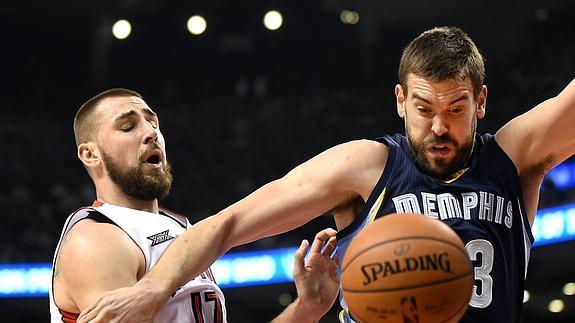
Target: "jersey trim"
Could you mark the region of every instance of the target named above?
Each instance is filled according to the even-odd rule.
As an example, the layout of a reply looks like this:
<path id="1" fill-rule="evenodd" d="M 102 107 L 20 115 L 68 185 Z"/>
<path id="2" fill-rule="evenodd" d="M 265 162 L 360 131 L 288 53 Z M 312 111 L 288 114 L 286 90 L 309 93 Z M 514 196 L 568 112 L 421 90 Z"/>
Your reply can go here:
<path id="1" fill-rule="evenodd" d="M 166 217 L 174 221 L 183 228 L 187 228 L 187 218 L 184 216 L 166 208 L 160 206 L 158 209 L 158 214 Z M 96 200 L 92 203 L 93 208 L 94 207 L 99 207 L 104 205 L 106 203 Z"/>
<path id="2" fill-rule="evenodd" d="M 187 218 L 184 216 L 173 211 L 163 207 L 159 207 L 159 214 L 167 217 L 178 223 L 182 228 L 187 228 Z"/>
<path id="3" fill-rule="evenodd" d="M 383 190 L 376 201 L 376 203 L 370 210 L 368 223 L 372 223 L 374 220 L 382 204 L 384 197 L 385 199 L 386 188 L 385 186 Z"/>
<path id="4" fill-rule="evenodd" d="M 458 171 L 451 175 L 450 174 L 450 178 L 445 180 L 441 180 L 443 183 L 450 184 L 457 180 L 458 179 L 466 173 L 469 169 L 469 166 Z"/>
<path id="5" fill-rule="evenodd" d="M 491 135 L 492 142 L 495 149 L 500 157 L 500 162 L 514 170 L 515 174 L 514 178 L 516 182 L 514 186 L 518 188 L 517 194 L 522 197 L 524 196 L 517 169 L 514 163 L 511 159 L 499 145 L 495 139 L 495 136 Z M 530 225 L 526 226 L 525 227 L 525 223 L 529 223 L 526 214 L 526 210 L 522 202 L 523 198 L 520 201 L 518 198 L 518 205 L 520 212 L 521 219 L 525 235 L 527 239 L 525 247 L 527 248 L 527 245 L 531 246 L 535 240 L 533 235 L 531 229 Z M 527 268 L 527 262 L 526 265 Z"/>
<path id="6" fill-rule="evenodd" d="M 524 244 L 525 270 L 524 275 L 524 279 L 526 279 L 527 275 L 527 270 L 530 257 L 530 252 L 533 242 L 530 238 L 530 236 L 531 230 L 526 227 L 524 218 L 525 218 L 522 211 L 520 200 L 518 199 L 517 201 L 520 214 L 521 221 L 523 230 Z"/>
<path id="7" fill-rule="evenodd" d="M 61 313 L 62 318 L 62 322 L 67 323 L 76 323 L 77 320 L 79 316 L 79 313 L 74 313 L 65 311 L 60 308 L 58 308 L 60 315 Z"/>
<path id="8" fill-rule="evenodd" d="M 117 226 L 118 226 L 116 223 L 101 213 L 94 210 L 92 211 L 88 211 L 88 215 L 84 218 L 86 219 L 90 219 L 95 221 L 99 223 L 103 223 L 110 224 Z"/>
<path id="9" fill-rule="evenodd" d="M 400 149 L 396 142 L 389 141 L 384 138 L 376 138 L 381 144 L 385 144 L 388 148 L 388 155 L 386 163 L 381 176 L 366 202 L 365 203 L 360 213 L 352 223 L 338 232 L 336 236 L 337 240 L 341 240 L 343 238 L 356 231 L 364 222 L 368 216 L 375 217 L 383 201 L 387 184 L 395 167 L 396 157 L 396 149 Z M 377 209 L 373 210 L 373 209 L 377 204 Z M 374 210 L 373 215 L 370 213 Z M 372 207 L 368 209 L 371 204 Z M 370 221 L 373 221 L 373 217 Z"/>

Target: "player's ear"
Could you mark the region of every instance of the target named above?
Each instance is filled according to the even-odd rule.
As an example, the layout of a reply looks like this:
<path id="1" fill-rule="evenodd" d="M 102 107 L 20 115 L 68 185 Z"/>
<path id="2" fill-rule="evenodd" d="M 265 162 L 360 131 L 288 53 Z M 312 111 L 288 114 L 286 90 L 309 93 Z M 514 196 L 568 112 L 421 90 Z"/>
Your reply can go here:
<path id="1" fill-rule="evenodd" d="M 483 85 L 477 99 L 477 106 L 476 115 L 478 119 L 482 119 L 485 116 L 486 112 L 486 103 L 488 91 L 486 86 L 484 85 Z"/>
<path id="2" fill-rule="evenodd" d="M 96 144 L 93 142 L 86 142 L 88 143 L 83 143 L 79 145 L 77 149 L 77 153 L 78 157 L 87 168 L 92 168 L 100 162 L 100 154 Z"/>
<path id="3" fill-rule="evenodd" d="M 405 114 L 405 95 L 404 90 L 400 84 L 397 84 L 395 87 L 396 102 L 397 106 L 397 111 L 398 115 L 402 118 L 404 118 Z"/>

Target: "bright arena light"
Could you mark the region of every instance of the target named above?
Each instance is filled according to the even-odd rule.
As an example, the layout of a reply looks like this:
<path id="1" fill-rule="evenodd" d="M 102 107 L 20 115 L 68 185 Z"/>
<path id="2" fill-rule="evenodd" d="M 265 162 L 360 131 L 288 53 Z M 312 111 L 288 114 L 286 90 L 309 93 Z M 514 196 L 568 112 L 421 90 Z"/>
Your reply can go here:
<path id="1" fill-rule="evenodd" d="M 342 10 L 340 14 L 340 19 L 342 23 L 347 24 L 357 24 L 359 21 L 359 15 L 357 12 L 348 10 Z"/>
<path id="2" fill-rule="evenodd" d="M 571 282 L 564 285 L 563 290 L 563 294 L 568 296 L 575 295 L 575 283 Z"/>
<path id="3" fill-rule="evenodd" d="M 268 12 L 267 12 L 264 17 L 264 25 L 267 29 L 271 30 L 275 30 L 279 29 L 282 25 L 283 23 L 283 19 L 282 15 L 277 11 L 273 10 Z"/>
<path id="4" fill-rule="evenodd" d="M 131 25 L 129 21 L 123 19 L 116 22 L 115 22 L 112 28 L 112 32 L 114 36 L 118 39 L 122 40 L 128 37 L 131 33 Z"/>
<path id="5" fill-rule="evenodd" d="M 523 303 L 527 303 L 528 302 L 530 298 L 530 294 L 529 291 L 525 290 L 524 289 Z"/>
<path id="6" fill-rule="evenodd" d="M 194 35 L 198 35 L 203 34 L 207 27 L 207 23 L 206 21 L 202 16 L 198 15 L 194 15 L 187 21 L 187 25 L 188 31 Z"/>
<path id="7" fill-rule="evenodd" d="M 554 300 L 553 300 L 549 303 L 548 308 L 549 311 L 554 313 L 558 313 L 564 310 L 564 303 L 562 300 L 556 299 Z"/>

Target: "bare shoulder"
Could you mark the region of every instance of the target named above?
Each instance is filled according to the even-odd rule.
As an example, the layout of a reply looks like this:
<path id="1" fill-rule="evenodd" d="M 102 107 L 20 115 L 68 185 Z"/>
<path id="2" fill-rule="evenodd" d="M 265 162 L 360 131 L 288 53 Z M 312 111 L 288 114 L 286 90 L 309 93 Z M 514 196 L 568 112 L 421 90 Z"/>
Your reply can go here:
<path id="1" fill-rule="evenodd" d="M 142 253 L 132 240 L 118 227 L 112 224 L 99 223 L 89 219 L 85 219 L 77 223 L 63 239 L 57 257 L 54 270 L 54 291 L 55 301 L 61 309 L 72 312 L 78 312 L 95 301 L 100 294 L 105 291 L 134 284 L 144 269 L 142 265 L 145 263 Z"/>
<path id="2" fill-rule="evenodd" d="M 338 152 L 337 152 L 344 161 L 350 162 L 352 167 L 362 172 L 364 171 L 373 172 L 381 172 L 385 166 L 388 155 L 388 149 L 386 145 L 376 141 L 364 139 L 360 140 L 356 140 L 347 142 L 337 146 Z"/>
<path id="3" fill-rule="evenodd" d="M 116 253 L 131 249 L 136 246 L 122 229 L 113 224 L 105 223 L 99 223 L 90 219 L 85 219 L 78 222 L 70 231 L 63 240 L 60 252 L 61 258 L 73 256 L 77 260 L 84 259 L 89 260 L 95 255 L 108 252 Z"/>
<path id="4" fill-rule="evenodd" d="M 331 155 L 334 155 L 338 158 L 344 157 L 347 160 L 353 160 L 355 161 L 360 160 L 366 163 L 385 163 L 387 157 L 388 149 L 386 145 L 373 140 L 361 139 L 359 140 L 355 140 L 343 143 L 333 147 L 325 152 Z"/>
<path id="5" fill-rule="evenodd" d="M 376 141 L 363 139 L 346 142 L 336 146 L 324 152 L 327 161 L 322 164 L 333 165 L 334 179 L 341 187 L 346 187 L 351 191 L 356 192 L 365 198 L 369 195 L 384 170 L 388 156 L 388 149 L 386 145 Z"/>

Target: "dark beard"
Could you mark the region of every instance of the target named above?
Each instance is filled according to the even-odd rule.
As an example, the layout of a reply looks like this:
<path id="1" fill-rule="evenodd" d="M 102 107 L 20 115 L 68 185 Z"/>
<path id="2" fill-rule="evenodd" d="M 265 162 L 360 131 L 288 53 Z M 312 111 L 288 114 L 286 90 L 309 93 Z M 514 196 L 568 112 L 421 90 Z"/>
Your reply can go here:
<path id="1" fill-rule="evenodd" d="M 126 195 L 137 200 L 147 201 L 164 198 L 170 191 L 173 178 L 171 172 L 171 168 L 167 161 L 163 163 L 161 170 L 151 175 L 144 174 L 142 168 L 143 160 L 137 166 L 126 169 L 123 169 L 116 164 L 109 155 L 101 151 L 105 167 L 112 181 L 119 186 Z"/>
<path id="2" fill-rule="evenodd" d="M 435 136 L 430 140 L 425 140 L 419 144 L 414 143 L 411 136 L 408 128 L 406 126 L 406 132 L 409 145 L 414 161 L 419 169 L 423 172 L 435 178 L 444 179 L 464 168 L 472 151 L 474 144 L 474 140 L 475 126 L 472 127 L 471 138 L 468 143 L 461 147 L 459 147 L 458 143 L 446 134 L 441 136 Z M 455 157 L 450 161 L 438 160 L 437 159 L 433 165 L 426 155 L 426 147 L 436 144 L 441 144 L 443 143 L 448 143 L 454 146 L 455 152 Z"/>

